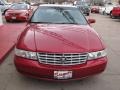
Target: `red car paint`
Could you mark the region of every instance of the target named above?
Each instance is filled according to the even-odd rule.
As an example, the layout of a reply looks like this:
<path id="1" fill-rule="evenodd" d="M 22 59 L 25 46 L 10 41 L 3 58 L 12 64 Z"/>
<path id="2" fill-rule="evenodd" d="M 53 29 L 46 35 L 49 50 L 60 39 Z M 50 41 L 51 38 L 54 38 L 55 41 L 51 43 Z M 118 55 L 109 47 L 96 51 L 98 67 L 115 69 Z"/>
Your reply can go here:
<path id="1" fill-rule="evenodd" d="M 99 6 L 93 6 L 91 9 L 91 13 L 99 13 Z"/>
<path id="2" fill-rule="evenodd" d="M 15 57 L 15 64 L 17 68 L 18 72 L 22 73 L 24 75 L 35 78 L 39 79 L 48 80 L 55 80 L 53 76 L 54 75 L 54 71 L 57 70 L 65 70 L 63 71 L 68 70 L 73 71 L 73 78 L 71 79 L 68 80 L 78 80 L 82 78 L 97 74 L 98 74 L 104 71 L 105 67 L 106 67 L 107 59 L 108 58 L 103 58 L 96 60 L 92 61 L 88 61 L 86 64 L 71 66 L 59 66 L 47 65 L 41 64 L 36 61 L 33 61 L 18 57 Z"/>
<path id="3" fill-rule="evenodd" d="M 80 52 L 78 53 L 86 52 L 97 51 L 105 48 L 100 41 L 100 40 L 95 31 L 88 25 L 89 26 L 67 25 L 47 25 L 39 24 L 37 25 L 30 25 L 30 27 L 22 33 L 21 37 L 18 43 L 17 44 L 16 48 L 18 48 L 29 51 L 39 52 L 43 51 L 46 52 L 69 53 L 71 52 L 74 53 Z M 26 75 L 38 78 L 45 79 L 53 79 L 52 75 L 54 70 L 72 70 L 74 73 L 74 78 L 72 79 L 78 79 L 104 71 L 107 62 L 107 58 L 105 57 L 97 60 L 89 61 L 85 64 L 81 65 L 69 66 L 57 66 L 40 64 L 38 61 L 33 61 L 18 57 L 19 56 L 15 56 L 15 64 L 17 68 L 18 71 Z M 71 35 L 72 33 L 72 37 Z"/>
<path id="4" fill-rule="evenodd" d="M 30 23 L 24 31 L 20 36 L 16 45 L 17 50 L 18 49 L 35 52 L 39 52 L 56 53 L 77 53 L 94 52 L 98 51 L 106 49 L 105 48 L 105 47 L 97 33 L 94 30 L 88 23 L 88 25 L 84 25 L 66 24 L 44 24 Z M 20 57 L 16 55 L 15 56 L 15 60 L 14 60 L 17 70 L 21 73 L 28 76 L 40 79 L 49 80 L 60 80 L 54 78 L 54 71 L 72 71 L 72 78 L 66 80 L 76 80 L 92 75 L 103 72 L 105 69 L 107 62 L 107 56 L 93 60 L 90 60 L 85 63 L 81 64 L 73 65 L 53 65 L 40 63 L 38 60 L 33 60 Z M 93 21 L 93 20 L 92 19 L 88 21 L 92 23 Z"/>
<path id="5" fill-rule="evenodd" d="M 112 12 L 112 16 L 115 17 L 120 17 L 120 6 L 117 6 L 113 8 Z"/>
<path id="6" fill-rule="evenodd" d="M 17 10 L 9 8 L 5 13 L 5 17 L 6 21 L 9 21 L 7 22 L 12 21 L 27 21 L 29 17 L 32 13 L 33 9 L 30 7 L 28 9 L 24 10 Z"/>
<path id="7" fill-rule="evenodd" d="M 70 25 L 60 25 L 54 24 L 50 25 L 38 24 L 36 25 L 31 25 L 28 30 L 25 31 L 21 37 L 21 40 L 17 43 L 19 49 L 19 47 L 22 48 L 24 50 L 36 51 L 36 49 L 39 53 L 40 51 L 53 52 L 58 52 L 58 53 L 62 52 L 67 53 L 71 52 L 75 53 L 79 52 L 79 53 L 83 52 L 94 51 L 105 49 L 102 44 L 99 40 L 99 37 L 97 36 L 95 31 L 88 25 Z M 61 47 L 63 48 L 58 48 Z M 34 40 L 35 38 L 35 42 Z M 94 39 L 94 43 L 93 41 Z"/>

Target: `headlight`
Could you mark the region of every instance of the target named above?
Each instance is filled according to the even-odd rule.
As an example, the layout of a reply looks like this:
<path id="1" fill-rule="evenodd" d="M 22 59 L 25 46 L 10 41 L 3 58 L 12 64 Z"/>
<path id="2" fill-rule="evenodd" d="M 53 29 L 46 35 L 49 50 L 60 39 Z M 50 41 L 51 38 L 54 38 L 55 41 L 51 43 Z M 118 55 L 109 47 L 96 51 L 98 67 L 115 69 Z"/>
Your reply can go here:
<path id="1" fill-rule="evenodd" d="M 9 13 L 7 12 L 4 14 L 7 16 L 9 16 Z"/>
<path id="2" fill-rule="evenodd" d="M 21 57 L 29 59 L 32 59 L 37 60 L 37 53 L 35 52 L 28 51 L 17 49 L 15 49 L 15 55 Z"/>
<path id="3" fill-rule="evenodd" d="M 105 57 L 107 54 L 105 50 L 101 50 L 103 51 L 100 51 L 88 53 L 88 60 L 91 60 L 99 58 Z"/>

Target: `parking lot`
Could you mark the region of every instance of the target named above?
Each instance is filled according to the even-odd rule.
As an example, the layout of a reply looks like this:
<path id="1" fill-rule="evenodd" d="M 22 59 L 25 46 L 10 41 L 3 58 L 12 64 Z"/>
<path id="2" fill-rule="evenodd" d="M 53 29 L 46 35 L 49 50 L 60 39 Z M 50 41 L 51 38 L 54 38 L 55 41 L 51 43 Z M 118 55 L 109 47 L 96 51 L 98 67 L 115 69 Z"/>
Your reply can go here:
<path id="1" fill-rule="evenodd" d="M 107 48 L 108 58 L 108 62 L 107 69 L 102 73 L 98 75 L 87 78 L 81 80 L 75 81 L 59 82 L 55 82 L 45 81 L 34 79 L 26 77 L 23 76 L 16 71 L 13 60 L 14 58 L 14 51 L 13 51 L 9 54 L 5 60 L 0 66 L 0 90 L 120 90 L 120 59 L 120 37 L 120 19 L 112 19 L 108 17 L 110 16 L 105 16 L 97 14 L 91 14 L 91 16 L 87 18 L 92 18 L 96 19 L 96 23 L 92 25 L 102 38 L 105 43 Z M 4 22 L 5 24 L 5 19 Z"/>

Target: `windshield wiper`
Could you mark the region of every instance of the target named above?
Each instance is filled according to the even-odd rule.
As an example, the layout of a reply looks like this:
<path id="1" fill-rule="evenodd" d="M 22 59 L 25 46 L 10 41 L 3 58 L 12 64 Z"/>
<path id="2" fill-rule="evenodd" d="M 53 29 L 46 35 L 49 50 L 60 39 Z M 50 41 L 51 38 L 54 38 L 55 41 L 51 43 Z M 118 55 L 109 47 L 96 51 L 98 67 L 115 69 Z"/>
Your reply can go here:
<path id="1" fill-rule="evenodd" d="M 59 23 L 47 22 L 29 22 L 32 23 L 36 23 L 40 24 L 38 23 L 43 24 L 75 24 L 79 25 L 79 23 L 71 23 L 73 22 L 69 23 L 63 23 L 65 22 L 61 23 L 63 22 Z"/>
<path id="2" fill-rule="evenodd" d="M 52 22 L 32 22 L 30 23 L 35 23 L 46 24 L 55 24 Z"/>
<path id="3" fill-rule="evenodd" d="M 59 24 L 74 24 L 79 25 L 79 23 L 56 23 Z"/>
<path id="4" fill-rule="evenodd" d="M 69 21 L 69 24 L 77 24 L 77 23 L 73 17 L 74 16 L 70 16 L 72 15 L 67 11 L 62 13 L 65 18 Z"/>

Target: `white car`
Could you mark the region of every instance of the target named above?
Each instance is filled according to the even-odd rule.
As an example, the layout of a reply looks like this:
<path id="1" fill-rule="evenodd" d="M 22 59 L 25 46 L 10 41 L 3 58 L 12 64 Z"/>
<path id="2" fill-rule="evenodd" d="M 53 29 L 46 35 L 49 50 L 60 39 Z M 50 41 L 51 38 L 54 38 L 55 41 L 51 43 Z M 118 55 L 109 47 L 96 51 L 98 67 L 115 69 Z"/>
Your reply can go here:
<path id="1" fill-rule="evenodd" d="M 110 15 L 110 14 L 112 10 L 117 4 L 116 3 L 112 3 L 110 4 L 106 4 L 105 7 L 105 14 Z"/>
<path id="2" fill-rule="evenodd" d="M 105 13 L 105 6 L 101 6 L 100 8 L 99 6 L 99 13 L 104 15 Z"/>
<path id="3" fill-rule="evenodd" d="M 114 6 L 112 5 L 108 6 L 106 6 L 105 9 L 105 14 L 109 15 L 112 10 Z"/>

